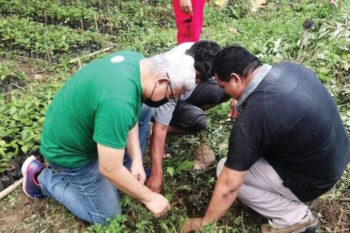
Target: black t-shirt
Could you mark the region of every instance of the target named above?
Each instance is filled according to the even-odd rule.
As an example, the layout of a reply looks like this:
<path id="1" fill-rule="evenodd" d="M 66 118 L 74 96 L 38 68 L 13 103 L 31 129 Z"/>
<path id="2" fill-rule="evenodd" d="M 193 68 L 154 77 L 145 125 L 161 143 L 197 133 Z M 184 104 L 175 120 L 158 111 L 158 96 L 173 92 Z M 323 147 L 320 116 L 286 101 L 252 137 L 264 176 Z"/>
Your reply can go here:
<path id="1" fill-rule="evenodd" d="M 281 63 L 273 67 L 257 87 L 242 104 L 242 109 L 234 126 L 230 136 L 228 157 L 225 166 L 232 169 L 240 171 L 248 170 L 260 157 L 264 157 L 272 166 L 283 180 L 285 185 L 302 201 L 309 201 L 314 199 L 329 190 L 340 178 L 349 160 L 350 150 L 350 142 L 334 102 L 327 90 L 312 71 L 301 65 L 293 63 Z"/>

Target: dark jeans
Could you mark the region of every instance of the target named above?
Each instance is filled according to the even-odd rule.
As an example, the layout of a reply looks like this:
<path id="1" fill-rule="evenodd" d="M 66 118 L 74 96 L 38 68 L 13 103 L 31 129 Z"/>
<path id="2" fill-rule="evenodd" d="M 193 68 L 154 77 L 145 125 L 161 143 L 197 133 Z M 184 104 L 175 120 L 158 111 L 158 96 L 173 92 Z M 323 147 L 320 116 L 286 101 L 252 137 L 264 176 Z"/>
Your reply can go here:
<path id="1" fill-rule="evenodd" d="M 188 99 L 184 101 L 179 101 L 174 111 L 170 126 L 184 130 L 193 133 L 197 132 L 206 128 L 207 126 L 207 122 L 205 113 L 203 107 L 210 105 L 212 107 L 213 107 L 227 101 L 230 97 L 225 93 L 223 89 L 219 87 L 216 81 L 211 79 L 205 82 L 198 84 L 194 91 Z"/>

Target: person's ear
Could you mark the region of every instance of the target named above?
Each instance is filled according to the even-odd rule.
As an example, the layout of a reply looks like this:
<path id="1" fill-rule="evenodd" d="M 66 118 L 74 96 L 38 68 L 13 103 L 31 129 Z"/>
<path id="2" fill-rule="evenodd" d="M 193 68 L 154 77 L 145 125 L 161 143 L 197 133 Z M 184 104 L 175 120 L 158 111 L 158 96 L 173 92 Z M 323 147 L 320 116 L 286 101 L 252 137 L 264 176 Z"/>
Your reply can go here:
<path id="1" fill-rule="evenodd" d="M 230 77 L 233 82 L 238 86 L 241 85 L 242 81 L 240 76 L 236 73 L 231 73 Z"/>
<path id="2" fill-rule="evenodd" d="M 157 83 L 157 85 L 164 85 L 165 83 L 167 86 L 170 81 L 167 76 L 159 76 L 156 81 Z"/>
<path id="3" fill-rule="evenodd" d="M 200 71 L 196 70 L 195 73 L 196 74 L 195 83 L 198 84 L 201 82 L 201 78 Z"/>

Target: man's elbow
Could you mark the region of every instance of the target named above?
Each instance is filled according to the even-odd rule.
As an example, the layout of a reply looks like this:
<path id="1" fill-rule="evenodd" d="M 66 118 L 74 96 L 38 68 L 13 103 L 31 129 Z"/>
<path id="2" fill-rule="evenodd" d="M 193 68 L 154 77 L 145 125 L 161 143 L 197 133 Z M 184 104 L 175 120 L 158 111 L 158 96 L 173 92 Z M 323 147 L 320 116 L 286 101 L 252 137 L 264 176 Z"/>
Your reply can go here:
<path id="1" fill-rule="evenodd" d="M 160 134 L 164 133 L 164 130 L 166 133 L 168 126 L 163 124 L 156 121 L 155 120 L 153 127 L 153 133 Z"/>
<path id="2" fill-rule="evenodd" d="M 237 193 L 238 193 L 243 183 L 237 180 L 225 179 L 223 181 L 218 184 L 220 189 L 224 191 L 222 192 L 223 196 L 228 197 Z"/>
<path id="3" fill-rule="evenodd" d="M 233 181 L 226 181 L 226 186 L 229 193 L 234 193 L 239 191 L 242 185 L 242 183 L 241 182 Z"/>
<path id="4" fill-rule="evenodd" d="M 99 171 L 103 176 L 108 177 L 112 172 L 111 168 L 108 166 L 106 166 L 99 164 Z"/>
<path id="5" fill-rule="evenodd" d="M 168 126 L 162 124 L 157 122 L 155 122 L 152 131 L 151 140 L 152 144 L 158 145 L 159 141 L 163 141 L 165 140 Z"/>
<path id="6" fill-rule="evenodd" d="M 112 166 L 109 164 L 101 164 L 100 162 L 99 167 L 99 172 L 104 176 L 110 179 L 111 177 L 115 177 L 117 174 L 118 176 L 118 174 L 117 170 L 121 168 L 117 168 L 120 166 Z"/>

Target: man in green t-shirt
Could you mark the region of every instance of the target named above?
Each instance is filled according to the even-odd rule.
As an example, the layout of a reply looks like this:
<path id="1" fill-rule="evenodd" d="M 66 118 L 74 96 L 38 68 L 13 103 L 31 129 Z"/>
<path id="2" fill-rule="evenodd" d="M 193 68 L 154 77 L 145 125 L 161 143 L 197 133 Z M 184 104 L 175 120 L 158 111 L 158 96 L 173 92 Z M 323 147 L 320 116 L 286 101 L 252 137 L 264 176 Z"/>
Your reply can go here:
<path id="1" fill-rule="evenodd" d="M 170 207 L 168 200 L 158 193 L 153 192 L 144 185 L 146 177 L 142 161 L 142 153 L 146 141 L 148 124 L 151 117 L 151 108 L 142 105 L 142 101 L 155 107 L 165 103 L 170 98 L 175 98 L 185 91 L 193 88 L 195 84 L 195 71 L 193 58 L 177 48 L 149 58 L 144 58 L 140 53 L 124 51 L 112 54 L 88 64 L 67 81 L 64 86 L 54 98 L 47 111 L 43 128 L 40 151 L 50 165 L 47 169 L 33 155 L 25 161 L 22 167 L 22 171 L 24 178 L 23 189 L 26 194 L 33 198 L 52 197 L 61 203 L 75 215 L 80 218 L 91 223 L 105 224 L 107 218 L 111 218 L 120 213 L 118 189 L 138 199 L 157 217 L 165 214 Z M 130 168 L 123 163 L 125 148 L 132 162 Z"/>

